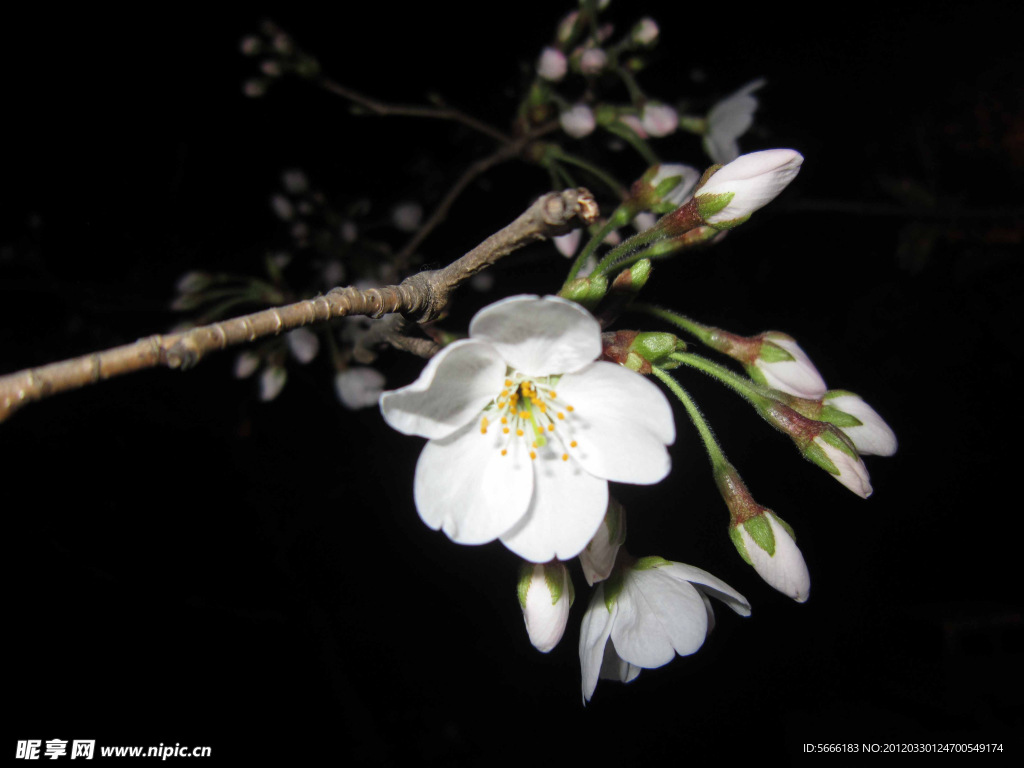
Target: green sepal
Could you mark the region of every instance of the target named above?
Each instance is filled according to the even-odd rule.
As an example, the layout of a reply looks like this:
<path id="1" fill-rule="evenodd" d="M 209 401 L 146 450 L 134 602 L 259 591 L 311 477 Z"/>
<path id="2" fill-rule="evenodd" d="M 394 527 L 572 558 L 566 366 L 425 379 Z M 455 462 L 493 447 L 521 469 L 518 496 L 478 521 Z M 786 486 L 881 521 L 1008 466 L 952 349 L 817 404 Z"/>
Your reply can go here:
<path id="1" fill-rule="evenodd" d="M 825 400 L 842 396 L 851 396 L 860 399 L 860 396 L 855 393 L 850 391 L 837 389 L 838 390 L 829 390 L 822 396 L 822 400 Z"/>
<path id="2" fill-rule="evenodd" d="M 625 539 L 625 535 L 623 509 L 620 503 L 610 497 L 605 518 L 605 524 L 608 531 L 608 539 L 610 544 L 616 544 L 621 545 Z M 621 532 L 623 540 L 618 540 Z"/>
<path id="3" fill-rule="evenodd" d="M 775 538 L 770 523 L 763 514 L 751 518 L 742 524 L 744 528 L 756 544 L 770 556 L 774 556 L 775 550 Z"/>
<path id="4" fill-rule="evenodd" d="M 735 196 L 735 192 L 721 192 L 723 193 L 698 195 L 696 198 L 699 215 L 704 222 L 707 223 L 707 219 L 724 210 Z M 714 225 L 716 228 L 720 225 L 716 224 Z"/>
<path id="5" fill-rule="evenodd" d="M 677 351 L 679 339 L 674 334 L 663 332 L 641 332 L 635 338 L 629 348 L 629 352 L 635 352 L 652 364 L 660 364 L 662 358 L 666 358 L 671 354 Z"/>
<path id="6" fill-rule="evenodd" d="M 615 567 L 607 579 L 603 582 L 604 600 L 608 612 L 611 613 L 615 603 L 622 589 L 624 576 L 623 568 L 619 567 Z"/>
<path id="7" fill-rule="evenodd" d="M 592 277 L 575 279 L 565 284 L 558 294 L 560 297 L 569 299 L 589 309 L 595 308 L 607 292 L 608 286 L 607 276 L 598 275 Z"/>
<path id="8" fill-rule="evenodd" d="M 728 529 L 730 539 L 734 545 L 742 559 L 749 565 L 753 566 L 753 562 L 747 551 L 738 525 L 730 525 Z"/>
<path id="9" fill-rule="evenodd" d="M 546 564 L 543 566 L 544 572 L 545 583 L 552 598 L 551 605 L 557 604 L 563 593 L 563 567 L 559 564 Z"/>
<path id="10" fill-rule="evenodd" d="M 517 587 L 517 596 L 521 609 L 525 611 L 528 592 L 531 584 L 534 564 L 529 562 L 523 561 L 520 566 L 520 570 L 519 579 Z"/>
<path id="11" fill-rule="evenodd" d="M 785 521 L 772 512 L 769 511 L 765 514 L 771 514 L 775 521 L 787 532 L 794 542 L 796 541 L 796 536 L 794 531 L 792 527 Z"/>
<path id="12" fill-rule="evenodd" d="M 648 280 L 652 271 L 652 264 L 650 259 L 641 259 L 630 267 L 631 290 L 636 291 L 642 289 Z"/>
<path id="13" fill-rule="evenodd" d="M 756 365 L 752 364 L 745 364 L 744 367 L 750 379 L 756 383 L 763 386 L 767 386 L 768 383 L 764 375 Z"/>
<path id="14" fill-rule="evenodd" d="M 731 229 L 744 223 L 750 218 L 751 214 L 747 214 L 747 215 L 734 219 L 712 223 L 708 225 L 718 230 L 724 230 Z"/>
<path id="15" fill-rule="evenodd" d="M 611 105 L 602 103 L 595 106 L 593 110 L 596 124 L 602 126 L 610 125 L 618 120 L 618 109 Z"/>
<path id="16" fill-rule="evenodd" d="M 659 556 L 649 556 L 638 559 L 633 565 L 631 569 L 639 571 L 647 570 L 664 566 L 670 565 L 673 563 Z"/>
<path id="17" fill-rule="evenodd" d="M 659 198 L 663 198 L 672 191 L 680 184 L 682 183 L 683 178 L 680 174 L 676 176 L 672 176 L 662 180 L 657 186 L 654 191 L 656 196 Z"/>
<path id="18" fill-rule="evenodd" d="M 650 211 L 657 214 L 662 215 L 669 213 L 677 209 L 678 206 L 671 201 L 662 201 L 654 204 L 650 207 Z"/>
<path id="19" fill-rule="evenodd" d="M 714 174 L 724 166 L 721 164 L 714 164 L 706 169 L 697 184 L 694 190 L 695 195 L 708 181 Z"/>
<path id="20" fill-rule="evenodd" d="M 852 415 L 832 406 L 824 405 L 816 420 L 827 422 L 841 428 L 862 426 L 864 423 Z"/>
<path id="21" fill-rule="evenodd" d="M 796 360 L 788 351 L 769 340 L 764 340 L 759 352 L 758 357 L 766 362 L 771 363 L 793 361 Z"/>
<path id="22" fill-rule="evenodd" d="M 855 460 L 859 457 L 856 450 L 841 436 L 829 430 L 825 430 L 819 436 L 827 443 L 831 446 L 845 453 Z"/>
<path id="23" fill-rule="evenodd" d="M 835 475 L 839 475 L 840 471 L 818 444 L 812 441 L 807 446 L 803 452 L 804 457 L 831 474 Z"/>

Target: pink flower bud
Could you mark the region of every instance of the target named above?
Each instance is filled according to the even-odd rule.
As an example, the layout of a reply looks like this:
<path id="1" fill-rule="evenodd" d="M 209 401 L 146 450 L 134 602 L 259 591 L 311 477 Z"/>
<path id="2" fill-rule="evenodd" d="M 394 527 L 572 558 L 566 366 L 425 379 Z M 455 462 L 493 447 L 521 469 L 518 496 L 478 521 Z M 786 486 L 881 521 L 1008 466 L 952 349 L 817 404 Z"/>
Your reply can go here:
<path id="1" fill-rule="evenodd" d="M 595 117 L 591 109 L 584 104 L 577 104 L 561 113 L 559 119 L 562 128 L 569 135 L 575 138 L 581 138 L 590 134 L 596 127 Z"/>
<path id="2" fill-rule="evenodd" d="M 641 117 L 641 123 L 649 135 L 656 137 L 663 137 L 673 133 L 679 126 L 679 117 L 677 111 L 670 106 L 661 103 L 649 102 L 643 109 Z"/>
<path id="3" fill-rule="evenodd" d="M 557 49 L 552 47 L 547 47 L 542 52 L 537 64 L 537 72 L 540 77 L 548 81 L 557 82 L 564 78 L 567 71 L 567 61 L 565 55 Z"/>

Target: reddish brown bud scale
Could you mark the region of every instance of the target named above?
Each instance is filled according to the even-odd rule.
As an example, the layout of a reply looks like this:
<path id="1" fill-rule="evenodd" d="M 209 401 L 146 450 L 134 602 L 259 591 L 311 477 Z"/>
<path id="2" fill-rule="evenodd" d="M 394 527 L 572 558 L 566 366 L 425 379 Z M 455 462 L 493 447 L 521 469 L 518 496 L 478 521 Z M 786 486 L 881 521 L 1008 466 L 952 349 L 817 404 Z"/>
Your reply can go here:
<path id="1" fill-rule="evenodd" d="M 639 332 L 635 331 L 602 332 L 602 343 L 603 349 L 601 359 L 611 362 L 624 365 L 629 355 L 629 349 Z"/>

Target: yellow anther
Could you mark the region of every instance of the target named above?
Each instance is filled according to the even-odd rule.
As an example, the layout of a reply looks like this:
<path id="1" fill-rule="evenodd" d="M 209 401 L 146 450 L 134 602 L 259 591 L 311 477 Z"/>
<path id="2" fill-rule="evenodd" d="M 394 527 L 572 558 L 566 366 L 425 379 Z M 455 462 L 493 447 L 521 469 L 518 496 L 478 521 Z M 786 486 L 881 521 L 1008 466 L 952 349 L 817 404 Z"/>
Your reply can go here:
<path id="1" fill-rule="evenodd" d="M 534 460 L 535 460 L 537 456 L 535 452 L 531 450 L 530 454 L 530 458 Z"/>
<path id="2" fill-rule="evenodd" d="M 507 449 L 502 449 L 501 451 L 501 455 L 503 456 L 507 455 Z"/>
<path id="3" fill-rule="evenodd" d="M 501 417 L 500 422 L 502 424 L 507 424 L 507 418 L 505 417 Z"/>
<path id="4" fill-rule="evenodd" d="M 558 412 L 557 414 L 557 418 L 560 420 L 564 420 L 565 417 L 563 413 L 562 412 Z"/>
<path id="5" fill-rule="evenodd" d="M 550 431 L 554 431 L 555 429 L 555 425 L 552 423 L 550 423 L 547 428 L 549 432 Z"/>
<path id="6" fill-rule="evenodd" d="M 542 413 L 546 412 L 546 407 L 548 406 L 542 402 L 538 405 L 539 409 Z"/>
<path id="7" fill-rule="evenodd" d="M 533 449 L 538 447 L 538 443 L 539 442 L 535 441 L 532 444 Z"/>
<path id="8" fill-rule="evenodd" d="M 508 434 L 510 431 L 508 427 L 503 427 L 503 430 L 502 430 L 504 434 Z"/>
<path id="9" fill-rule="evenodd" d="M 570 405 L 567 405 L 566 408 L 567 411 L 572 412 L 574 411 L 574 407 Z"/>
<path id="10" fill-rule="evenodd" d="M 505 404 L 505 402 L 500 400 L 498 400 L 497 405 L 498 408 L 504 408 Z"/>
<path id="11" fill-rule="evenodd" d="M 552 399 L 557 398 L 557 393 L 553 390 L 552 389 L 549 393 L 549 395 Z"/>
<path id="12" fill-rule="evenodd" d="M 517 429 L 516 432 L 517 436 L 523 436 L 524 433 L 522 429 Z"/>
<path id="13" fill-rule="evenodd" d="M 483 427 L 484 427 L 488 426 L 489 422 L 487 417 L 486 416 L 482 418 L 482 422 L 481 423 Z"/>
<path id="14" fill-rule="evenodd" d="M 578 446 L 578 445 L 577 441 L 573 440 L 570 444 L 570 447 L 574 448 Z"/>
<path id="15" fill-rule="evenodd" d="M 513 384 L 512 380 L 508 379 L 507 378 L 504 382 L 504 386 L 507 387 L 511 387 Z"/>
<path id="16" fill-rule="evenodd" d="M 569 456 L 567 453 L 562 455 L 562 459 L 563 461 L 567 461 L 569 457 Z"/>
<path id="17" fill-rule="evenodd" d="M 502 390 L 499 395 L 499 397 L 507 397 L 509 393 L 508 390 Z"/>
<path id="18" fill-rule="evenodd" d="M 486 434 L 487 432 L 487 427 L 483 426 L 482 425 L 480 430 L 481 434 Z"/>

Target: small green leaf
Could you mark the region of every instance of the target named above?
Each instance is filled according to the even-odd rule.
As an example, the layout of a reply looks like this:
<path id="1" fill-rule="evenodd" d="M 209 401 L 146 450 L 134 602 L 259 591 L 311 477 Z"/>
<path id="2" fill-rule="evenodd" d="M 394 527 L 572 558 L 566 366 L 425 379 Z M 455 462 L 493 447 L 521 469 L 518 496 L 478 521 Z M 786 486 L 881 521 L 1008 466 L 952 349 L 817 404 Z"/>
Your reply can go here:
<path id="1" fill-rule="evenodd" d="M 825 430 L 819 436 L 824 442 L 848 455 L 852 458 L 857 459 L 858 457 L 855 448 L 850 445 L 844 437 L 829 430 Z"/>
<path id="2" fill-rule="evenodd" d="M 699 215 L 704 221 L 725 209 L 729 203 L 735 196 L 735 192 L 723 192 L 723 193 L 699 195 L 696 197 Z"/>
<path id="3" fill-rule="evenodd" d="M 543 566 L 545 582 L 552 599 L 550 604 L 555 605 L 561 597 L 563 592 L 563 567 L 559 564 L 546 564 Z"/>
<path id="4" fill-rule="evenodd" d="M 774 519 L 790 536 L 795 543 L 796 539 L 795 533 L 792 527 L 785 521 L 769 510 L 766 514 L 770 514 Z"/>
<path id="5" fill-rule="evenodd" d="M 535 564 L 524 561 L 520 566 L 520 573 L 517 588 L 517 594 L 521 609 L 525 611 L 528 592 L 532 581 L 532 577 Z"/>

